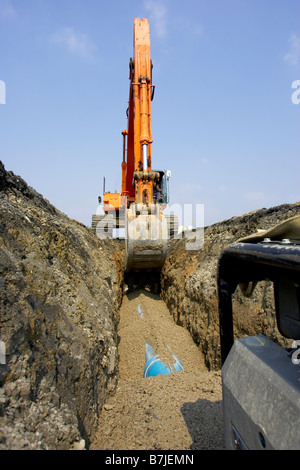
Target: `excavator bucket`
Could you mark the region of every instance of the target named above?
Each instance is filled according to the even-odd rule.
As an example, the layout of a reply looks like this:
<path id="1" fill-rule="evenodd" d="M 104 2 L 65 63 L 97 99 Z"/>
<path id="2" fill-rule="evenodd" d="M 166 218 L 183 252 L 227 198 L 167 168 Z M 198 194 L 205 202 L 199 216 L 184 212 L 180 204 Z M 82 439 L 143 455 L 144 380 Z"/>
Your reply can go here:
<path id="1" fill-rule="evenodd" d="M 168 234 L 167 223 L 166 219 L 159 209 L 159 206 L 154 207 L 154 213 L 149 214 L 146 207 L 138 216 L 135 211 L 134 205 L 127 211 L 125 241 L 125 269 L 128 273 L 129 271 L 150 270 L 160 270 L 163 266 L 166 258 Z"/>

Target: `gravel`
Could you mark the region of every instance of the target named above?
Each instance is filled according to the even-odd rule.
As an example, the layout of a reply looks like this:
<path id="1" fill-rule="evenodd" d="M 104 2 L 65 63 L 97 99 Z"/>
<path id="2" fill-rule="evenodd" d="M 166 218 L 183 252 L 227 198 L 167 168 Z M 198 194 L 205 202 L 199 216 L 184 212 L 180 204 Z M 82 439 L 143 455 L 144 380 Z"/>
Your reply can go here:
<path id="1" fill-rule="evenodd" d="M 99 428 L 92 441 L 91 450 L 211 450 L 224 449 L 221 375 L 219 371 L 208 372 L 199 349 L 195 344 L 186 329 L 176 325 L 165 304 L 160 297 L 143 289 L 125 296 L 120 312 L 119 337 L 119 379 L 116 392 L 104 405 L 99 421 Z M 169 375 L 160 375 L 144 378 L 145 356 L 145 345 L 148 341 L 164 363 L 172 364 L 172 357 L 167 346 L 183 365 L 183 370 Z"/>

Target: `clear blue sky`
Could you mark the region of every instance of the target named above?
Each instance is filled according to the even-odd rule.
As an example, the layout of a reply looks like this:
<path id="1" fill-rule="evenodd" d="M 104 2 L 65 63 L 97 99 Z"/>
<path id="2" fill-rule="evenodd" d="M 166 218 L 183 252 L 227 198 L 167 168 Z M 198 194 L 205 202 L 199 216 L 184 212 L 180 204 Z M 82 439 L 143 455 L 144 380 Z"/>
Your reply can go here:
<path id="1" fill-rule="evenodd" d="M 149 18 L 153 64 L 153 81 L 156 86 L 155 97 L 152 104 L 153 164 L 155 168 L 171 169 L 171 204 L 205 204 L 205 226 L 263 207 L 300 201 L 300 105 L 292 103 L 292 83 L 300 78 L 300 0 L 0 0 L 0 79 L 6 85 L 6 103 L 0 105 L 0 157 L 6 168 L 23 177 L 27 182 L 64 213 L 88 225 L 97 208 L 97 196 L 102 194 L 102 179 L 106 176 L 106 190 L 119 190 L 121 185 L 122 131 L 127 127 L 126 112 L 129 91 L 128 64 L 132 55 L 133 21 L 135 17 Z"/>

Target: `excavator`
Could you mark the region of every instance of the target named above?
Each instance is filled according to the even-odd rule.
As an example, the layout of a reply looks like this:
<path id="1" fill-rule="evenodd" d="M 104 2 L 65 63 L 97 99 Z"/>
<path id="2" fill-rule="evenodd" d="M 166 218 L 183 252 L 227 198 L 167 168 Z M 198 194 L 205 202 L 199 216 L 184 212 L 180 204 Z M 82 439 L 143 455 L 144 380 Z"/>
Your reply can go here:
<path id="1" fill-rule="evenodd" d="M 125 228 L 125 271 L 154 270 L 160 270 L 165 262 L 168 238 L 173 237 L 178 233 L 178 220 L 176 215 L 166 216 L 163 212 L 169 201 L 169 179 L 171 175 L 170 171 L 153 169 L 151 147 L 153 142 L 151 127 L 151 103 L 154 97 L 155 86 L 152 82 L 152 72 L 153 66 L 151 58 L 149 23 L 147 19 L 135 18 L 134 23 L 133 46 L 133 56 L 129 62 L 129 104 L 127 110 L 127 129 L 122 131 L 123 141 L 122 180 L 120 192 L 105 192 L 105 178 L 103 191 L 103 209 L 105 215 L 92 215 L 92 228 L 100 238 L 112 237 L 114 229 Z M 99 204 L 102 201 L 99 196 Z"/>

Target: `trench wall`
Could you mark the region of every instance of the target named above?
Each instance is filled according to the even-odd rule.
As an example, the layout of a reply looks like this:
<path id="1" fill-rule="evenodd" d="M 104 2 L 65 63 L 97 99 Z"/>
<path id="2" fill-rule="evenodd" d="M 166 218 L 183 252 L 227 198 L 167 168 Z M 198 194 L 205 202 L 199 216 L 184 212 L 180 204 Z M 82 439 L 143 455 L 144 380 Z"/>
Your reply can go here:
<path id="1" fill-rule="evenodd" d="M 88 448 L 90 435 L 95 431 L 99 414 L 108 394 L 114 391 L 118 369 L 117 344 L 118 309 L 122 300 L 123 267 L 123 247 L 115 240 L 100 241 L 91 230 L 61 213 L 19 177 L 6 170 L 0 162 L 0 328 L 1 340 L 5 347 L 5 360 L 0 365 L 0 449 L 53 449 Z"/>
<path id="2" fill-rule="evenodd" d="M 300 204 L 285 204 L 268 209 L 260 209 L 239 217 L 234 217 L 230 219 L 205 228 L 203 249 L 196 251 L 186 251 L 186 239 L 177 240 L 170 243 L 168 257 L 162 272 L 161 281 L 161 294 L 176 322 L 187 329 L 203 354 L 208 370 L 216 370 L 220 368 L 220 351 L 217 282 L 217 271 L 218 259 L 224 247 L 233 243 L 240 238 L 255 232 L 259 229 L 268 229 L 289 218 L 300 214 Z M 244 297 L 238 287 L 233 298 L 234 322 L 234 332 L 237 337 L 259 334 L 263 334 L 278 343 L 286 345 L 287 341 L 280 335 L 277 329 L 273 297 L 273 285 L 266 281 L 259 283 L 250 299 Z"/>

